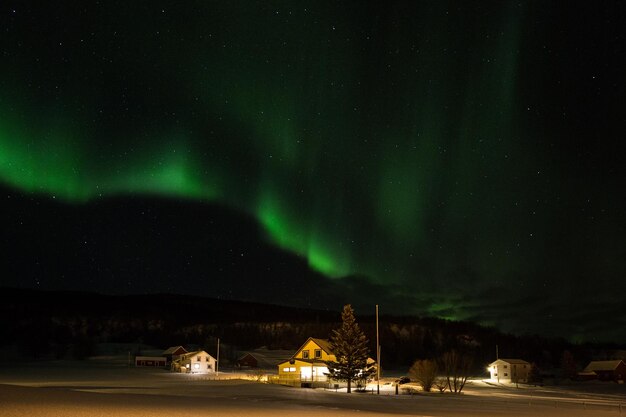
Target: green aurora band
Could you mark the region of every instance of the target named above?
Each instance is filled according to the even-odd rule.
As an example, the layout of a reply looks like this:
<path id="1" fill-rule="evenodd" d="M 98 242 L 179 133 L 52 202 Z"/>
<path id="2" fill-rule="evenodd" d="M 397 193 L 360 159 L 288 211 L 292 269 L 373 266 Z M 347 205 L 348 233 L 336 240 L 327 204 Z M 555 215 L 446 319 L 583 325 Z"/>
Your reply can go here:
<path id="1" fill-rule="evenodd" d="M 523 257 L 498 246 L 496 229 L 520 239 L 527 234 L 498 213 L 498 207 L 514 203 L 516 192 L 497 176 L 505 169 L 515 176 L 534 154 L 514 153 L 517 138 L 516 104 L 520 33 L 524 7 L 504 2 L 490 15 L 466 20 L 466 10 L 446 11 L 456 2 L 444 2 L 394 3 L 383 16 L 370 11 L 370 4 L 353 11 L 349 6 L 331 3 L 286 14 L 289 3 L 276 3 L 277 13 L 257 3 L 242 11 L 236 4 L 196 5 L 199 10 L 148 11 L 141 5 L 127 5 L 117 14 L 102 14 L 97 21 L 105 29 L 94 35 L 79 25 L 57 34 L 54 27 L 41 28 L 41 37 L 27 45 L 32 54 L 13 53 L 11 64 L 0 69 L 0 180 L 26 192 L 48 194 L 75 204 L 116 194 L 142 193 L 219 202 L 254 215 L 264 227 L 272 243 L 305 257 L 313 268 L 335 279 L 350 274 L 365 274 L 373 280 L 401 286 L 415 279 L 415 270 L 425 277 L 434 273 L 432 264 L 442 265 L 442 277 L 459 268 L 436 249 L 444 247 L 477 276 L 495 282 L 519 266 Z M 460 318 L 449 298 L 436 290 L 436 284 L 424 278 L 419 285 L 423 294 L 438 293 L 442 303 L 427 308 L 432 313 L 450 318 Z M 6 49 L 21 35 L 9 32 L 1 42 Z M 487 254 L 501 249 L 499 271 Z"/>

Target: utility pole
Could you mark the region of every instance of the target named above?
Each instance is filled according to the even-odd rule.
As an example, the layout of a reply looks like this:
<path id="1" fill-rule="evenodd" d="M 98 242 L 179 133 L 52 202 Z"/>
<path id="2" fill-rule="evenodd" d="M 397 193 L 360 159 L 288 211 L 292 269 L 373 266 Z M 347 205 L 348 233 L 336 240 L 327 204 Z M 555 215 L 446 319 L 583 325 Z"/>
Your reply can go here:
<path id="1" fill-rule="evenodd" d="M 219 377 L 219 363 L 220 345 L 220 340 L 221 339 L 217 338 L 217 345 L 216 370 L 216 377 Z"/>
<path id="2" fill-rule="evenodd" d="M 379 307 L 380 306 L 376 305 L 376 337 L 377 359 L 377 393 L 379 396 L 380 392 L 380 352 L 379 331 Z"/>

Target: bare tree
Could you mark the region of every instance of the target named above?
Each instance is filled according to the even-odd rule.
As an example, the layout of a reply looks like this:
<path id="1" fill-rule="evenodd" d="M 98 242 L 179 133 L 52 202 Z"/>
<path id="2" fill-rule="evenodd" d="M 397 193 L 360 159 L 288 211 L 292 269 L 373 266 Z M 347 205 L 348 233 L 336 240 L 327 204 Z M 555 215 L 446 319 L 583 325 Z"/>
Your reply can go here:
<path id="1" fill-rule="evenodd" d="M 447 383 L 447 386 L 450 392 L 459 393 L 461 392 L 469 376 L 473 359 L 469 354 L 460 352 L 454 349 L 443 354 L 440 361 L 440 366 L 445 375 Z"/>
<path id="2" fill-rule="evenodd" d="M 412 380 L 415 380 L 422 388 L 425 392 L 430 392 L 433 385 L 437 376 L 438 368 L 437 363 L 433 360 L 424 359 L 426 360 L 416 360 L 411 367 L 409 371 L 409 374 Z"/>
<path id="3" fill-rule="evenodd" d="M 434 385 L 441 393 L 445 392 L 446 388 L 448 387 L 448 383 L 446 378 L 442 377 L 437 377 L 435 380 Z"/>

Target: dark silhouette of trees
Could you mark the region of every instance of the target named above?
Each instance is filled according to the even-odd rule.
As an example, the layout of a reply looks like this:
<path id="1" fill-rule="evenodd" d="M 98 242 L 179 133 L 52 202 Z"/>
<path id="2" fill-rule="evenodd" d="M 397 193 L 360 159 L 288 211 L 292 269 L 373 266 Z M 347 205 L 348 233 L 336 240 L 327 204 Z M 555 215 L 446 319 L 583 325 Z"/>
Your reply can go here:
<path id="1" fill-rule="evenodd" d="M 567 378 L 572 380 L 576 378 L 578 370 L 573 354 L 569 350 L 565 350 L 562 355 L 561 360 L 561 364 L 560 362 L 563 378 Z"/>

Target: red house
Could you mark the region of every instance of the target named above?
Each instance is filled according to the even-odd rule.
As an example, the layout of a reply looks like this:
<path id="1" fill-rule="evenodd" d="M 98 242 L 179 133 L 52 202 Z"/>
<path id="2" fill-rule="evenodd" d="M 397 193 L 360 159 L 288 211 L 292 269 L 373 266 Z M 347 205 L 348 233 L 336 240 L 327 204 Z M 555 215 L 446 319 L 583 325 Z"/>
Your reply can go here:
<path id="1" fill-rule="evenodd" d="M 624 381 L 626 378 L 626 364 L 621 360 L 612 360 L 608 361 L 591 361 L 583 371 L 578 374 L 583 379 L 596 379 L 604 381 Z"/>
<path id="2" fill-rule="evenodd" d="M 162 356 L 166 358 L 167 364 L 171 364 L 173 360 L 174 360 L 178 359 L 181 355 L 188 353 L 188 352 L 184 347 L 180 346 L 172 346 L 174 347 L 170 347 L 162 353 Z"/>

